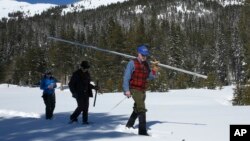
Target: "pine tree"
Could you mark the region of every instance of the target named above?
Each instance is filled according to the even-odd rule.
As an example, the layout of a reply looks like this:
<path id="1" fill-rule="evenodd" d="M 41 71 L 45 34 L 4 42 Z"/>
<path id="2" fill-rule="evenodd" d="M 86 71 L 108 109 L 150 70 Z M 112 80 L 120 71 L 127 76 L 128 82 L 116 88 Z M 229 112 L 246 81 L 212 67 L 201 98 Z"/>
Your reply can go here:
<path id="1" fill-rule="evenodd" d="M 72 52 L 73 54 L 75 50 L 73 49 L 76 48 L 71 46 L 71 45 L 60 42 L 56 42 L 52 47 L 51 45 L 48 51 L 48 59 L 49 61 L 46 69 L 51 70 L 55 73 L 54 74 L 58 77 L 57 79 L 63 84 L 61 85 L 68 83 L 66 82 L 68 75 L 70 75 L 73 71 L 75 65 L 74 56 L 72 56 Z M 69 40 L 74 40 L 75 32 L 72 26 L 66 26 L 65 24 L 65 27 L 61 28 L 60 35 L 61 33 L 62 38 Z"/>
<path id="2" fill-rule="evenodd" d="M 5 79 L 4 75 L 5 77 L 4 73 L 4 70 L 3 65 L 4 64 L 0 63 L 0 83 L 3 82 L 4 82 L 4 77 Z"/>
<path id="3" fill-rule="evenodd" d="M 250 105 L 250 88 L 249 84 L 245 85 L 237 85 L 234 91 L 234 94 L 233 105 Z"/>
<path id="4" fill-rule="evenodd" d="M 215 72 L 210 72 L 210 74 L 209 72 L 207 76 L 209 77 L 206 79 L 206 85 L 208 89 L 215 89 L 217 85 L 217 81 L 216 74 Z"/>
<path id="5" fill-rule="evenodd" d="M 136 46 L 141 45 L 139 44 L 144 44 L 148 43 L 147 40 L 145 26 L 144 20 L 141 16 L 139 19 L 136 19 L 135 24 L 135 34 L 133 35 L 134 39 L 134 42 Z"/>
<path id="6" fill-rule="evenodd" d="M 15 66 L 13 70 L 12 81 L 13 79 L 13 84 L 24 85 L 28 85 L 29 76 L 28 72 L 29 73 L 26 68 L 26 64 L 27 65 L 25 61 L 25 57 L 23 56 L 18 56 L 14 59 L 16 60 L 13 62 L 14 67 Z"/>
<path id="7" fill-rule="evenodd" d="M 246 72 L 245 77 L 245 78 L 248 82 L 250 78 L 250 0 L 246 0 L 245 3 L 244 7 L 242 9 L 240 22 L 239 26 L 240 30 L 241 38 L 243 41 L 243 45 L 245 52 L 244 56 L 245 60 L 244 72 Z"/>
<path id="8" fill-rule="evenodd" d="M 31 85 L 38 84 L 40 79 L 41 79 L 42 74 L 45 72 L 45 58 L 43 50 L 39 47 L 35 47 L 37 48 L 33 48 L 29 49 L 25 55 L 25 58 L 24 58 L 26 66 L 25 69 L 25 74 L 27 74 L 28 84 Z"/>
<path id="9" fill-rule="evenodd" d="M 107 44 L 109 49 L 120 52 L 124 52 L 125 51 L 124 40 L 124 36 L 122 31 L 122 27 L 119 24 L 119 23 L 112 18 L 110 18 L 107 27 Z M 115 73 L 110 75 L 113 75 L 113 79 L 110 79 L 110 77 L 107 77 L 111 80 L 108 80 L 108 83 L 113 83 L 113 90 L 121 90 L 121 85 L 122 85 L 120 80 L 122 79 L 123 68 L 121 64 L 123 58 L 119 56 L 109 56 L 111 57 L 106 57 L 104 58 L 109 58 L 110 60 L 105 59 L 108 63 L 106 64 L 110 64 L 109 67 L 109 68 L 114 71 L 109 73 Z"/>
<path id="10" fill-rule="evenodd" d="M 215 46 L 215 50 L 216 48 L 215 53 L 216 53 L 215 56 L 215 63 L 217 72 L 215 73 L 217 73 L 217 77 L 219 81 L 223 84 L 227 84 L 226 79 L 227 75 L 227 71 L 228 55 L 226 51 L 228 49 L 225 47 L 229 46 L 226 44 L 225 37 L 225 36 L 223 32 L 223 27 L 220 25 L 218 25 L 218 33 L 216 34 L 220 35 L 217 37 L 217 40 Z"/>
<path id="11" fill-rule="evenodd" d="M 185 68 L 184 63 L 184 59 L 183 61 L 184 55 L 184 50 L 185 50 L 183 42 L 183 35 L 179 25 L 178 25 L 173 22 L 172 22 L 171 26 L 170 37 L 168 55 L 169 53 L 168 61 L 169 59 L 168 64 L 171 66 L 182 68 Z M 175 72 L 174 72 L 170 74 L 169 78 L 173 80 L 171 80 L 172 87 L 179 87 L 175 85 L 181 83 L 175 83 L 176 80 L 178 76 L 179 75 Z M 181 76 L 177 79 L 183 78 L 185 78 Z M 177 81 L 181 81 L 183 80 L 179 80 Z M 183 81 L 185 81 L 184 79 Z"/>
<path id="12" fill-rule="evenodd" d="M 250 4 L 250 0 L 246 0 L 245 5 L 242 10 L 241 15 L 240 23 L 239 25 L 240 27 L 241 37 L 243 40 L 243 46 L 246 51 L 245 53 L 246 63 L 244 70 L 246 72 L 244 78 L 245 76 L 246 81 L 238 81 L 237 87 L 236 87 L 234 91 L 234 95 L 233 104 L 236 105 L 250 105 L 250 80 L 249 82 L 250 74 L 250 56 L 250 40 L 249 42 L 250 36 L 250 10 L 249 8 Z"/>

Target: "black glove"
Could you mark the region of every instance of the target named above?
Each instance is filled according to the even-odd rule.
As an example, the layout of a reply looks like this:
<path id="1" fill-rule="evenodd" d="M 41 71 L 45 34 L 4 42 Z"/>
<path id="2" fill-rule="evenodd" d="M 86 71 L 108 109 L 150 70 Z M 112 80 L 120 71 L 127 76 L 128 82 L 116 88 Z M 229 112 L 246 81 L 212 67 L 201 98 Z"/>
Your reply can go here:
<path id="1" fill-rule="evenodd" d="M 101 88 L 98 86 L 94 86 L 94 87 L 95 90 L 99 90 Z"/>
<path id="2" fill-rule="evenodd" d="M 44 100 L 47 100 L 47 94 L 43 94 L 42 97 Z"/>
<path id="3" fill-rule="evenodd" d="M 72 93 L 72 97 L 75 98 L 77 98 L 77 93 Z"/>

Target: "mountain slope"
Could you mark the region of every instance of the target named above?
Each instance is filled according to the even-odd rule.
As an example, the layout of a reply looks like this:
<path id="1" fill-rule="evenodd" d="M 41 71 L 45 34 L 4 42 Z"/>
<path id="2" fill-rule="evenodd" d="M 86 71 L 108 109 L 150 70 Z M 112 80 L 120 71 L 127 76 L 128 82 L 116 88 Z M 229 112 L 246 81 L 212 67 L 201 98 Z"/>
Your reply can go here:
<path id="1" fill-rule="evenodd" d="M 46 3 L 41 3 L 31 4 L 26 2 L 22 2 L 14 0 L 0 0 L 0 19 L 4 17 L 7 18 L 9 17 L 9 13 L 11 13 L 22 12 L 24 17 L 31 17 L 35 15 L 36 14 L 41 14 L 41 12 L 45 11 L 50 8 L 58 6 L 58 5 Z M 93 9 L 103 5 L 108 5 L 112 3 L 122 2 L 126 0 L 83 0 L 73 4 L 69 4 L 63 11 L 63 13 L 73 12 L 77 11 L 81 11 L 84 9 Z"/>
<path id="2" fill-rule="evenodd" d="M 30 17 L 36 15 L 34 14 L 39 14 L 44 11 L 52 7 L 54 7 L 58 6 L 58 5 L 46 3 L 41 3 L 31 4 L 26 2 L 22 2 L 14 0 L 0 0 L 0 19 L 4 17 L 7 18 L 8 18 L 9 13 L 14 13 L 18 11 L 24 13 L 23 17 Z M 100 6 L 106 6 L 113 3 L 117 3 L 119 2 L 121 3 L 129 0 L 82 0 L 78 2 L 75 2 L 77 3 L 67 5 L 62 12 L 64 14 L 70 12 L 79 12 L 83 10 L 90 9 L 94 9 Z M 245 0 L 210 0 L 212 1 L 216 1 L 224 7 L 230 5 L 243 5 Z M 184 10 L 177 7 L 178 12 L 179 11 L 183 11 Z"/>
<path id="3" fill-rule="evenodd" d="M 38 14 L 39 14 L 45 10 L 49 9 L 49 8 L 57 6 L 58 5 L 50 4 L 32 4 L 25 2 L 19 2 L 15 0 L 0 0 L 0 19 L 4 17 L 6 17 L 7 18 L 9 13 L 14 13 L 18 11 L 23 12 L 25 17 L 35 16 L 33 15 Z"/>

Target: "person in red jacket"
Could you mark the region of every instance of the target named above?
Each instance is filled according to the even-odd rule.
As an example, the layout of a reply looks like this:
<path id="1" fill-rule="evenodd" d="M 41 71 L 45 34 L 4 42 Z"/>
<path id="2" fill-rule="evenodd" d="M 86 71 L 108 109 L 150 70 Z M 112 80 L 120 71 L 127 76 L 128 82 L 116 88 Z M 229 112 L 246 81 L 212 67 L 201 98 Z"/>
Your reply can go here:
<path id="1" fill-rule="evenodd" d="M 145 105 L 147 80 L 151 80 L 156 78 L 156 73 L 158 69 L 158 61 L 154 64 L 152 70 L 151 68 L 146 60 L 147 60 L 147 56 L 149 56 L 148 46 L 144 45 L 141 45 L 137 47 L 137 49 L 138 57 L 134 59 L 129 61 L 126 68 L 123 79 L 123 87 L 124 93 L 128 98 L 132 96 L 134 103 L 133 111 L 126 125 L 126 127 L 130 128 L 132 127 L 133 128 L 136 118 L 138 117 L 139 121 L 139 125 L 138 134 L 140 135 L 144 135 L 148 136 L 148 135 L 146 127 L 146 110 Z"/>

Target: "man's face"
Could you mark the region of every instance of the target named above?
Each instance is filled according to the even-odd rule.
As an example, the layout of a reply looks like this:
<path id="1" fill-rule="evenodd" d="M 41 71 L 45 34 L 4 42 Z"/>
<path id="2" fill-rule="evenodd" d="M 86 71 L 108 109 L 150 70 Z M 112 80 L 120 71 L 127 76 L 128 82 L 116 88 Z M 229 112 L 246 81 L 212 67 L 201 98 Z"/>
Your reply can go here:
<path id="1" fill-rule="evenodd" d="M 46 78 L 50 78 L 52 76 L 50 74 L 46 74 Z"/>
<path id="2" fill-rule="evenodd" d="M 146 61 L 147 57 L 148 56 L 141 55 L 143 54 L 138 53 L 138 56 L 141 61 Z"/>
<path id="3" fill-rule="evenodd" d="M 81 70 L 84 72 L 87 72 L 88 70 L 88 68 L 82 68 L 81 66 Z"/>

